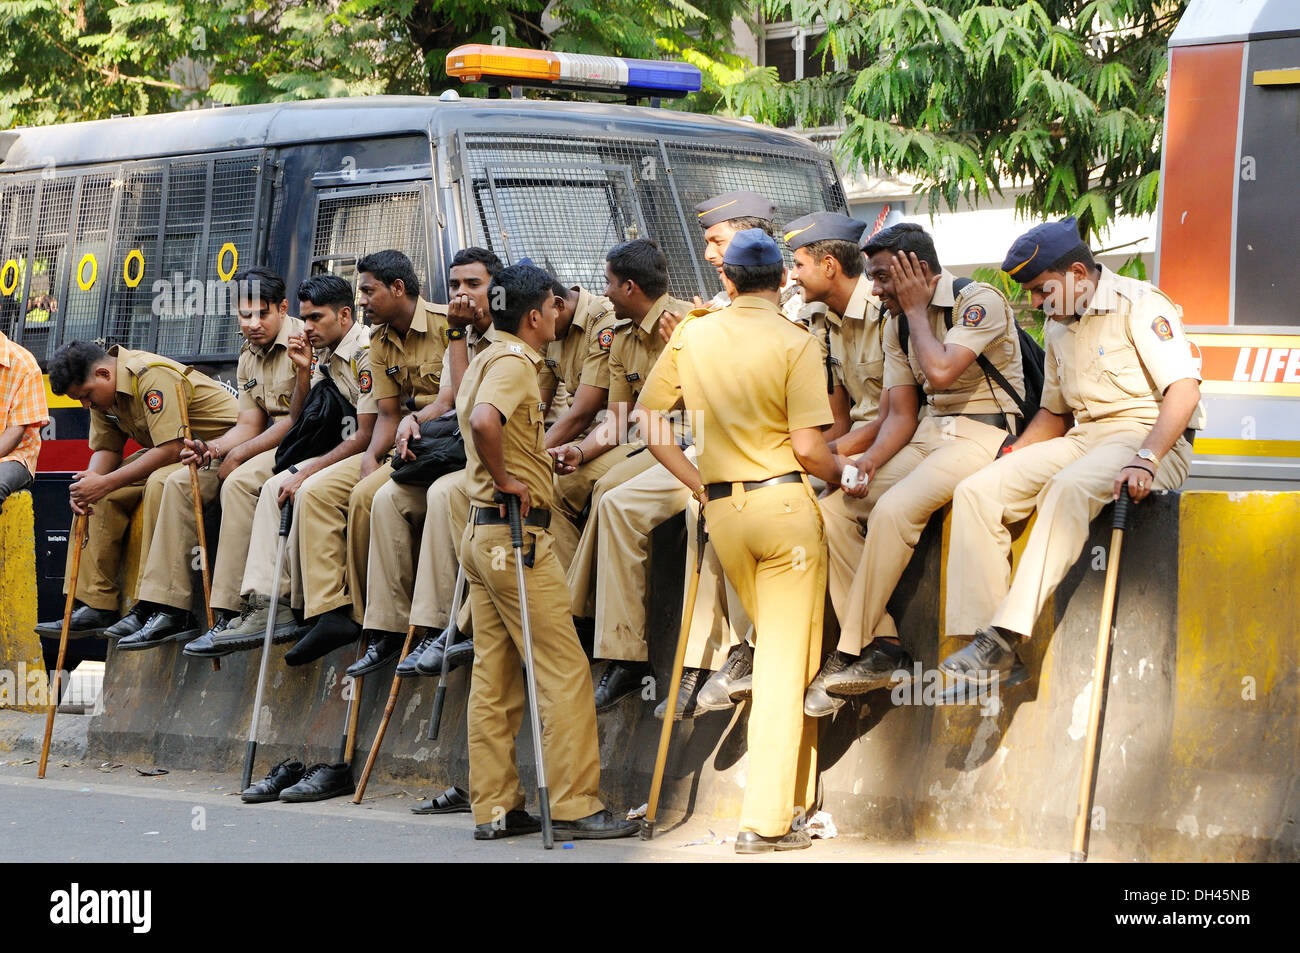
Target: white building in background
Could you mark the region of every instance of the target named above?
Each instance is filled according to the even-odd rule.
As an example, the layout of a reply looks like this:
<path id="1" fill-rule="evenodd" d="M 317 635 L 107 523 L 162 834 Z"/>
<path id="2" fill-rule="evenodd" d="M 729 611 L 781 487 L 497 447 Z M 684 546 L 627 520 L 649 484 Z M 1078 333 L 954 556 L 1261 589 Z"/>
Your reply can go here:
<path id="1" fill-rule="evenodd" d="M 926 195 L 914 193 L 915 179 L 877 171 L 849 174 L 839 165 L 852 215 L 873 225 L 881 219 L 914 221 L 933 233 L 941 262 L 956 274 L 969 276 L 977 267 L 998 266 L 1014 239 L 1038 222 L 1017 216 L 1015 198 L 1026 190 L 1007 186 L 1001 195 L 994 194 L 974 207 L 964 201 L 957 211 L 948 211 L 942 203 L 932 216 Z M 804 29 L 791 22 L 764 24 L 761 40 L 743 21 L 735 20 L 736 52 L 761 66 L 775 66 L 782 81 L 790 81 L 853 68 L 860 64 L 825 62 L 814 52 L 824 29 Z M 1157 229 L 1155 215 L 1139 217 L 1120 216 L 1113 224 L 1102 245 L 1100 260 L 1113 269 L 1140 253 L 1150 275 L 1153 271 Z M 810 138 L 831 155 L 844 127 L 793 130 Z"/>

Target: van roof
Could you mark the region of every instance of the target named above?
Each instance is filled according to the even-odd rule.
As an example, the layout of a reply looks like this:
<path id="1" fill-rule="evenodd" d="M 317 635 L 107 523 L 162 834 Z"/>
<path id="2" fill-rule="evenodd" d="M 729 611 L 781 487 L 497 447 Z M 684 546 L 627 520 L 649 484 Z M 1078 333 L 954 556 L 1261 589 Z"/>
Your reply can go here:
<path id="1" fill-rule="evenodd" d="M 1174 47 L 1192 46 L 1300 35 L 1300 6 L 1293 0 L 1234 0 L 1233 4 L 1221 0 L 1192 0 L 1171 36 L 1169 46 Z"/>
<path id="2" fill-rule="evenodd" d="M 720 135 L 737 143 L 777 145 L 800 151 L 816 150 L 808 140 L 793 133 L 745 121 L 667 109 L 598 103 L 468 98 L 452 101 L 420 96 L 371 96 L 192 110 L 37 127 L 22 127 L 0 133 L 0 172 L 40 169 L 49 165 L 83 165 L 155 157 L 406 134 L 441 136 L 459 129 L 551 135 L 638 134 L 654 138 L 705 138 L 716 141 Z"/>

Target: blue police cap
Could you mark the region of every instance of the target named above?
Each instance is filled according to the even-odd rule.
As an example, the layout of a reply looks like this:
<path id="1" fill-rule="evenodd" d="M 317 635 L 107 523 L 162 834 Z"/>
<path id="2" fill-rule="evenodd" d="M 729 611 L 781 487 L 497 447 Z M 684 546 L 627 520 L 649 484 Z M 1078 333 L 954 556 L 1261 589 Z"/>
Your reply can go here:
<path id="1" fill-rule="evenodd" d="M 1077 218 L 1070 216 L 1058 222 L 1044 223 L 1033 228 L 1015 240 L 1002 263 L 1002 270 L 1015 280 L 1023 284 L 1033 280 L 1056 261 L 1082 244 L 1077 227 Z"/>
<path id="2" fill-rule="evenodd" d="M 760 229 L 753 228 L 740 231 L 732 238 L 723 257 L 724 264 L 743 266 L 756 266 L 781 264 L 783 260 L 778 246 L 773 238 Z"/>
<path id="3" fill-rule="evenodd" d="M 717 195 L 693 206 L 700 226 L 706 229 L 721 222 L 747 217 L 773 220 L 776 213 L 776 206 L 771 200 L 752 191 L 738 190 Z"/>
<path id="4" fill-rule="evenodd" d="M 841 240 L 857 244 L 866 226 L 865 222 L 841 214 L 830 212 L 815 212 L 792 221 L 786 227 L 784 239 L 792 251 L 817 241 L 830 240 Z"/>

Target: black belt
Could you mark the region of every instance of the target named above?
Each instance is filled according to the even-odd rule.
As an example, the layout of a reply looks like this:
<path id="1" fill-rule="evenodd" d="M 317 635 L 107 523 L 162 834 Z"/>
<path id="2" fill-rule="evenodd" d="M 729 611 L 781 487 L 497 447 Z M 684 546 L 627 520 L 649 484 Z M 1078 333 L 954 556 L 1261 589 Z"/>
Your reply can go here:
<path id="1" fill-rule="evenodd" d="M 509 525 L 509 519 L 500 515 L 498 509 L 494 506 L 487 507 L 475 506 L 472 520 L 475 525 Z M 523 525 L 546 529 L 551 521 L 551 511 L 547 509 L 531 508 L 523 521 Z"/>
<path id="2" fill-rule="evenodd" d="M 1005 414 L 967 414 L 965 413 L 957 415 L 988 425 L 995 427 L 1004 431 L 1011 432 Z"/>
<path id="3" fill-rule="evenodd" d="M 743 483 L 743 488 L 747 493 L 764 487 L 787 483 L 800 482 L 805 475 L 801 472 L 791 472 L 780 476 L 761 481 Z M 709 501 L 729 497 L 732 493 L 734 484 L 725 482 L 718 482 L 705 485 Z"/>

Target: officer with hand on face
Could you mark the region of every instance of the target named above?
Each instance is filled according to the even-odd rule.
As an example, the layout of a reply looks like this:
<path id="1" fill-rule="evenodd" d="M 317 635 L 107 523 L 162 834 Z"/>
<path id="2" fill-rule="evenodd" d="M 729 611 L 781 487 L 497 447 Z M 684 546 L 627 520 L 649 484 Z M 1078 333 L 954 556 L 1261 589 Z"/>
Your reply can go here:
<path id="1" fill-rule="evenodd" d="M 1176 489 L 1188 476 L 1195 430 L 1205 426 L 1198 371 L 1181 323 L 1181 309 L 1150 283 L 1120 276 L 1097 263 L 1072 218 L 1035 227 L 1012 244 L 1002 268 L 1029 292 L 1032 304 L 1048 314 L 1044 330 L 1046 353 L 1042 407 L 1002 459 L 961 482 L 954 493 L 947 574 L 945 634 L 975 639 L 939 664 L 945 674 L 980 684 L 1007 677 L 1019 664 L 1015 648 L 1031 635 L 1036 619 L 1087 541 L 1090 522 L 1124 485 L 1136 502 L 1155 490 Z M 1006 525 L 1025 519 L 1036 509 L 1038 515 L 1012 580 L 1009 571 L 1010 535 Z"/>

